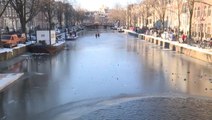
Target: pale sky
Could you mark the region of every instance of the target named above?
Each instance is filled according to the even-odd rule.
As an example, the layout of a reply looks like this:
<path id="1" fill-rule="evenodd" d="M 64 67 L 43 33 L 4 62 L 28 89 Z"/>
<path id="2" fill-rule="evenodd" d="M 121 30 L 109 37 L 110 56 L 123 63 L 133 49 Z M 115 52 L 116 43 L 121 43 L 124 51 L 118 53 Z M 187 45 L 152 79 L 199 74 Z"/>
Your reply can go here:
<path id="1" fill-rule="evenodd" d="M 125 6 L 132 3 L 138 3 L 139 0 L 74 0 L 76 4 L 80 6 L 82 8 L 89 10 L 99 10 L 99 8 L 103 5 L 110 8 L 114 7 L 117 3 L 123 6 Z"/>

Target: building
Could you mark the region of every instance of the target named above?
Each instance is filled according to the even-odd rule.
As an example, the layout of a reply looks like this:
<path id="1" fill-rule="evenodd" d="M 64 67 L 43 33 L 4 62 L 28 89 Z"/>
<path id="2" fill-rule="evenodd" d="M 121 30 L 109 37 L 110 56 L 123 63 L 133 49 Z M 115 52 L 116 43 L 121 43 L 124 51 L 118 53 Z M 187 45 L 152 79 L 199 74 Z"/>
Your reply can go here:
<path id="1" fill-rule="evenodd" d="M 105 10 L 95 11 L 89 11 L 85 12 L 85 17 L 83 21 L 83 24 L 88 25 L 97 24 L 104 25 L 108 24 L 108 17 L 109 9 L 103 9 Z"/>
<path id="2" fill-rule="evenodd" d="M 212 36 L 211 37 L 212 32 L 211 27 L 212 29 L 212 0 L 206 0 L 202 2 L 199 2 L 195 3 L 194 7 L 194 11 L 192 19 L 192 36 L 195 40 L 199 40 L 210 39 Z"/>
<path id="3" fill-rule="evenodd" d="M 0 28 L 2 29 L 9 28 L 10 31 L 17 30 L 19 30 L 21 28 L 20 21 L 16 13 L 16 12 L 10 4 L 9 4 L 6 9 L 2 16 L 0 18 Z M 0 0 L 0 7 L 3 8 L 5 6 L 6 2 L 5 0 Z"/>
<path id="4" fill-rule="evenodd" d="M 191 26 L 192 36 L 194 39 L 199 40 L 210 39 L 212 36 L 211 37 L 212 31 L 212 0 L 201 0 L 199 1 L 195 1 L 193 9 L 192 22 Z M 173 29 L 177 32 L 178 31 L 178 27 L 180 27 L 180 32 L 187 34 L 189 33 L 190 13 L 188 5 L 189 0 L 183 0 L 179 1 L 175 0 L 175 1 L 168 0 L 166 3 L 166 8 L 164 20 L 164 27 Z M 139 4 L 134 4 L 128 5 L 127 10 L 127 15 L 126 19 L 127 23 L 126 22 L 127 26 L 141 27 L 146 26 L 150 28 L 154 27 L 158 28 L 162 28 L 161 27 L 160 17 L 157 11 L 152 7 L 148 8 L 147 3 L 146 5 L 143 1 Z"/>

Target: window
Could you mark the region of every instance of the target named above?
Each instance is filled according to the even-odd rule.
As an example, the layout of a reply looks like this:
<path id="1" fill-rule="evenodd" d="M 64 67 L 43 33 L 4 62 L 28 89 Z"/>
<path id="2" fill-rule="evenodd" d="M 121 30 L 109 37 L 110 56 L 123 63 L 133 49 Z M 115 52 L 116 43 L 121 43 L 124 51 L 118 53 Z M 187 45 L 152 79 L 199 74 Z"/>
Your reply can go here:
<path id="1" fill-rule="evenodd" d="M 194 12 L 194 19 L 196 16 L 196 11 L 197 11 L 195 7 Z"/>
<path id="2" fill-rule="evenodd" d="M 201 16 L 206 16 L 206 11 L 207 13 L 206 9 L 207 11 L 207 7 L 205 6 L 203 11 L 203 15 Z"/>
<path id="3" fill-rule="evenodd" d="M 211 16 L 211 7 L 209 5 L 208 10 L 208 16 Z"/>
<path id="4" fill-rule="evenodd" d="M 197 13 L 197 17 L 200 17 L 200 8 L 198 7 Z"/>
<path id="5" fill-rule="evenodd" d="M 211 31 L 211 24 L 209 23 L 207 27 L 207 31 L 208 37 L 210 37 Z"/>
<path id="6" fill-rule="evenodd" d="M 187 11 L 187 6 L 184 4 L 182 8 L 182 13 L 186 13 Z"/>

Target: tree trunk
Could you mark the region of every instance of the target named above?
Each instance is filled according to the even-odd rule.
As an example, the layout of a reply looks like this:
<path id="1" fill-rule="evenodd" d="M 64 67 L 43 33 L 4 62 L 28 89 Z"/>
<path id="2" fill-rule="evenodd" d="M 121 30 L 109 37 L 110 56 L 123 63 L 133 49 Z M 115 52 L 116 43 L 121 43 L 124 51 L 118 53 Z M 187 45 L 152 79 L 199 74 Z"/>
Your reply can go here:
<path id="1" fill-rule="evenodd" d="M 181 23 L 179 19 L 178 23 L 179 21 L 178 25 L 179 23 L 178 28 L 178 32 L 176 38 L 177 36 L 178 42 L 179 40 L 180 36 L 179 38 L 180 32 Z"/>
<path id="2" fill-rule="evenodd" d="M 26 22 L 24 18 L 22 17 L 20 17 L 20 20 L 22 33 L 26 33 Z"/>
<path id="3" fill-rule="evenodd" d="M 162 22 L 163 32 L 165 28 L 165 15 L 164 14 L 162 18 Z"/>
<path id="4" fill-rule="evenodd" d="M 177 31 L 178 29 L 177 36 L 178 42 L 179 40 L 180 31 L 181 23 L 181 19 L 179 11 L 179 7 L 178 10 L 178 27 Z"/>
<path id="5" fill-rule="evenodd" d="M 193 12 L 190 12 L 189 27 L 189 39 L 191 39 L 191 34 L 192 30 L 191 32 L 192 24 L 192 20 Z"/>
<path id="6" fill-rule="evenodd" d="M 149 26 L 148 25 L 148 19 L 146 17 L 145 22 L 145 27 Z"/>

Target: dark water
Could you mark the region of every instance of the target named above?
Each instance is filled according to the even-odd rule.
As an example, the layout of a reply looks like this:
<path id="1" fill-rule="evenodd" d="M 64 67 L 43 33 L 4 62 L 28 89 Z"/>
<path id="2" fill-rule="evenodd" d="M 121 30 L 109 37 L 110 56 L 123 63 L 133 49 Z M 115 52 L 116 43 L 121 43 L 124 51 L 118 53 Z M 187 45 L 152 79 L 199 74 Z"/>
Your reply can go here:
<path id="1" fill-rule="evenodd" d="M 30 54 L 26 54 L 8 62 L 1 66 L 1 73 L 16 73 L 23 72 L 24 76 L 18 81 L 0 93 L 0 118 L 8 120 L 25 120 L 36 118 L 39 116 L 48 116 L 48 114 L 59 113 L 69 110 L 66 106 L 71 106 L 76 104 L 90 101 L 130 97 L 143 96 L 183 96 L 206 97 L 210 99 L 212 96 L 212 65 L 174 52 L 169 50 L 164 49 L 146 42 L 132 37 L 125 34 L 121 34 L 108 31 L 109 32 L 102 32 L 100 38 L 95 38 L 94 33 L 90 32 L 81 37 L 76 41 L 68 41 L 66 49 L 54 56 L 39 56 Z"/>

